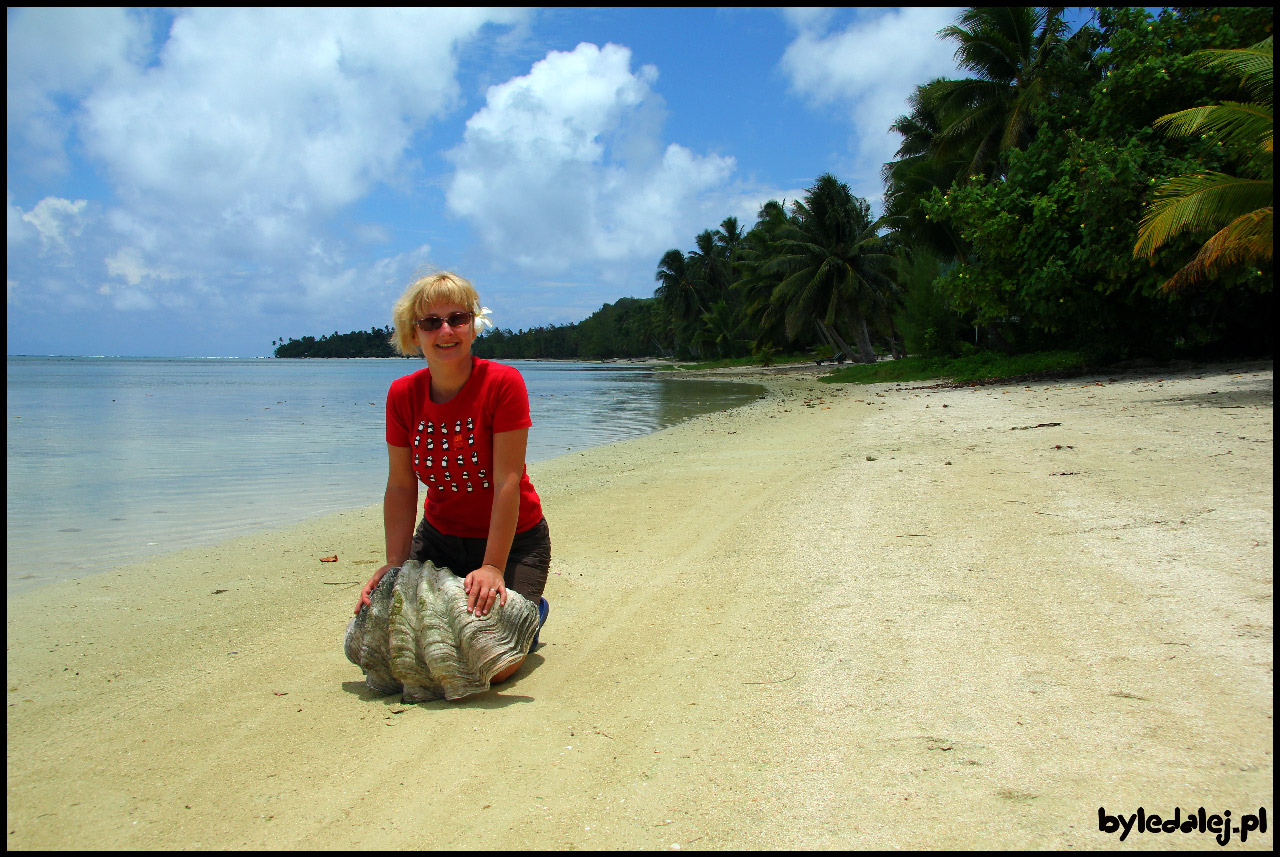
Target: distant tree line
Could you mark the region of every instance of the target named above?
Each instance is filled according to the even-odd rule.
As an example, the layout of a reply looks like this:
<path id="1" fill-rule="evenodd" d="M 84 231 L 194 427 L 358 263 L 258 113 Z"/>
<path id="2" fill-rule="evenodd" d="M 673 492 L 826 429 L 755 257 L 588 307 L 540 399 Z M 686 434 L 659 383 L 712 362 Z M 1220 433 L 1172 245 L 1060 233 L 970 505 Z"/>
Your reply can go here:
<path id="1" fill-rule="evenodd" d="M 301 339 L 294 339 L 273 341 L 275 358 L 332 358 L 397 357 L 390 341 L 393 330 L 389 326 L 385 328 L 372 327 L 367 331 L 356 331 L 344 334 L 336 333 L 318 338 L 304 335 Z"/>
<path id="2" fill-rule="evenodd" d="M 614 303 L 605 305 L 586 319 L 577 323 L 537 327 L 517 332 L 496 328 L 475 341 L 473 351 L 479 357 L 508 359 L 568 359 L 595 360 L 660 356 L 669 352 L 661 346 L 663 320 L 661 308 L 656 298 L 622 298 Z"/>
<path id="3" fill-rule="evenodd" d="M 606 304 L 585 320 L 571 324 L 540 326 L 516 332 L 506 329 L 492 329 L 475 341 L 473 351 L 477 356 L 494 359 L 572 359 L 589 360 L 657 356 L 664 353 L 658 344 L 662 312 L 655 298 L 637 299 L 623 298 L 612 304 Z M 283 358 L 380 357 L 399 357 L 391 344 L 393 329 L 389 326 L 344 334 L 334 333 L 327 336 L 273 341 L 274 356 Z"/>

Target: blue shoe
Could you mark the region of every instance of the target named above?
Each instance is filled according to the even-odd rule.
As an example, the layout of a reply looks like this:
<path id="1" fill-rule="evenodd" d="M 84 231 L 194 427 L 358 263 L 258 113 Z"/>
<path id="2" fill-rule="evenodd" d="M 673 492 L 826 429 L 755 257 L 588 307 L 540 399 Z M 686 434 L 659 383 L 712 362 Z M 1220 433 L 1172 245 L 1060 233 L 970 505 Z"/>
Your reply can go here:
<path id="1" fill-rule="evenodd" d="M 541 598 L 538 607 L 539 617 L 538 632 L 536 632 L 531 645 L 530 653 L 538 647 L 540 630 L 547 618 L 549 613 L 549 603 L 545 598 Z"/>

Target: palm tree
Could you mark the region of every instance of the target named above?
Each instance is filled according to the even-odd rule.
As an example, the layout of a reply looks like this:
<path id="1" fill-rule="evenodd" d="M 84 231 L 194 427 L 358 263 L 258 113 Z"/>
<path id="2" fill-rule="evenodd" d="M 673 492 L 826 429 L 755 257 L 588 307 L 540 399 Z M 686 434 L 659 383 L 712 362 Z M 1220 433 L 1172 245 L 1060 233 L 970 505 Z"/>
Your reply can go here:
<path id="1" fill-rule="evenodd" d="M 1203 50 L 1196 53 L 1203 65 L 1240 74 L 1255 103 L 1230 102 L 1180 111 L 1160 117 L 1154 124 L 1173 137 L 1198 134 L 1244 153 L 1247 159 L 1242 172 L 1253 173 L 1253 179 L 1205 170 L 1191 175 L 1172 177 L 1158 186 L 1140 226 L 1133 256 L 1151 258 L 1159 247 L 1180 233 L 1203 228 L 1219 228 L 1189 262 L 1161 286 L 1171 292 L 1216 275 L 1220 269 L 1236 263 L 1265 263 L 1273 258 L 1273 199 L 1272 176 L 1273 142 L 1272 37 L 1248 48 L 1232 50 Z"/>
<path id="2" fill-rule="evenodd" d="M 699 320 L 707 312 L 694 279 L 695 273 L 687 263 L 685 254 L 677 248 L 667 251 L 661 259 L 655 277 L 659 284 L 655 294 L 667 317 L 673 332 L 677 351 L 681 344 L 688 344 L 696 354 L 698 348 L 696 338 Z"/>
<path id="3" fill-rule="evenodd" d="M 691 291 L 696 298 L 696 303 L 687 296 L 681 310 L 688 314 L 696 304 L 697 311 L 689 330 L 689 341 L 695 344 L 721 339 L 719 332 L 710 332 L 701 325 L 710 317 L 720 318 L 714 311 L 716 303 L 724 303 L 727 307 L 724 311 L 735 317 L 733 327 L 737 328 L 741 323 L 737 297 L 730 287 L 736 278 L 735 267 L 743 238 L 737 219 L 730 216 L 722 222 L 721 229 L 704 231 L 695 238 L 695 249 L 684 255 L 682 288 Z M 676 264 L 673 259 L 666 267 L 671 268 Z M 660 266 L 659 279 L 663 276 Z"/>
<path id="4" fill-rule="evenodd" d="M 944 160 L 936 155 L 937 140 L 948 123 L 941 110 L 940 95 L 951 82 L 939 78 L 917 88 L 908 99 L 909 112 L 897 118 L 890 128 L 902 136 L 902 142 L 895 156 L 897 160 L 886 163 L 880 173 L 885 186 L 883 222 L 905 245 L 923 247 L 944 258 L 964 259 L 967 253 L 966 245 L 948 222 L 928 220 L 920 204 L 935 188 L 948 189 L 961 174 L 968 159 Z"/>
<path id="5" fill-rule="evenodd" d="M 1002 173 L 1002 155 L 1010 149 L 1022 148 L 1034 134 L 1033 115 L 1036 107 L 1051 98 L 1051 70 L 1073 52 L 1076 42 L 1087 38 L 1084 27 L 1068 42 L 1061 7 L 971 7 L 962 13 L 957 23 L 941 29 L 938 36 L 957 42 L 955 57 L 960 67 L 973 73 L 973 77 L 938 84 L 934 93 L 938 108 L 947 115 L 948 125 L 933 137 L 934 156 L 945 162 L 960 158 L 966 162 L 962 177 Z"/>
<path id="6" fill-rule="evenodd" d="M 738 247 L 736 268 L 738 279 L 731 287 L 742 308 L 743 328 L 756 332 L 753 347 L 757 351 L 768 348 L 775 351 L 787 341 L 784 325 L 784 313 L 770 301 L 774 291 L 785 277 L 775 272 L 765 273 L 763 269 L 778 252 L 776 246 L 780 231 L 789 221 L 784 201 L 768 200 L 757 213 L 757 223 L 742 239 Z"/>
<path id="7" fill-rule="evenodd" d="M 719 300 L 714 303 L 709 312 L 702 316 L 703 327 L 701 334 L 703 340 L 711 344 L 720 358 L 732 357 L 739 345 L 747 344 L 738 339 L 742 321 L 725 300 Z"/>
<path id="8" fill-rule="evenodd" d="M 782 273 L 785 277 L 771 295 L 771 304 L 783 313 L 787 336 L 794 341 L 801 329 L 813 324 L 854 362 L 874 362 L 875 356 L 867 326 L 868 317 L 880 313 L 888 301 L 889 281 L 885 274 L 888 259 L 866 200 L 852 195 L 848 187 L 829 173 L 821 176 L 801 201 L 794 202 L 795 221 L 779 229 L 778 254 L 761 268 L 762 274 Z M 851 331 L 859 349 L 857 356 L 838 333 L 837 324 Z"/>
<path id="9" fill-rule="evenodd" d="M 693 273 L 693 279 L 698 284 L 702 305 L 707 306 L 724 298 L 732 276 L 728 255 L 722 234 L 717 230 L 705 230 L 695 238 L 695 250 L 689 252 L 686 257 L 687 265 Z"/>
<path id="10" fill-rule="evenodd" d="M 736 217 L 731 216 L 723 220 L 717 233 L 717 237 L 722 245 L 731 273 L 739 258 L 745 236 Z"/>

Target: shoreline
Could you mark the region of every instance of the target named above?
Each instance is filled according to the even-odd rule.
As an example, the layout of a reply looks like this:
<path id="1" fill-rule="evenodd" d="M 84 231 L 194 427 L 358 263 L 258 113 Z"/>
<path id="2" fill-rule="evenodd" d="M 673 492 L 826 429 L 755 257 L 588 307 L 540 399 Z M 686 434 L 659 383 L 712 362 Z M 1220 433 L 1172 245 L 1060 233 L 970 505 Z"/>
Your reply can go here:
<path id="1" fill-rule="evenodd" d="M 380 491 L 385 478 L 385 452 L 378 452 L 380 464 L 371 460 L 372 447 L 364 454 L 343 453 L 343 458 L 334 458 L 334 467 L 343 469 L 319 495 L 307 483 L 285 484 L 243 468 L 244 476 L 227 490 L 240 492 L 232 500 L 249 502 L 240 506 L 225 497 L 215 498 L 216 512 L 190 503 L 180 508 L 152 500 L 151 506 L 164 512 L 134 509 L 128 524 L 108 524 L 107 516 L 122 513 L 105 510 L 90 522 L 54 532 L 67 525 L 47 513 L 37 519 L 17 512 L 38 488 L 18 489 L 29 481 L 11 479 L 11 527 L 6 592 L 10 596 L 36 589 L 58 580 L 91 577 L 106 571 L 157 558 L 191 547 L 212 547 L 229 539 L 261 533 L 347 511 L 381 505 Z M 531 461 L 561 455 L 569 448 L 612 442 L 611 437 L 626 437 L 628 432 L 653 431 L 658 420 L 680 416 L 654 406 L 653 422 L 616 420 L 609 431 L 597 431 L 588 421 L 580 427 L 555 426 L 554 414 L 538 414 L 535 403 L 534 419 L 540 422 L 529 441 Z M 39 501 L 33 506 L 72 515 L 81 498 L 62 491 L 57 505 Z M 742 400 L 752 395 L 746 387 L 724 388 L 724 398 Z M 20 408 L 12 418 L 26 427 L 41 416 Z M 208 362 L 196 358 L 147 358 L 162 362 Z M 154 523 L 151 514 L 167 514 L 163 530 Z M 351 478 L 356 469 L 367 473 L 368 481 Z M 725 407 L 705 401 L 689 407 Z M 645 378 L 650 376 L 642 367 L 628 367 Z M 383 358 L 334 358 L 345 362 Z M 281 413 L 279 401 L 275 412 L 264 409 L 263 414 Z M 693 395 L 689 399 L 708 400 L 706 395 Z M 146 492 L 139 487 L 135 496 L 146 497 Z M 84 545 L 97 545 L 86 555 Z M 302 415 L 303 425 L 313 417 Z M 381 450 L 381 425 L 377 433 Z"/>
<path id="2" fill-rule="evenodd" d="M 381 513 L 376 505 L 10 597 L 7 607 L 9 848 L 421 847 L 424 830 L 435 848 L 1115 847 L 1116 836 L 1097 832 L 1097 812 L 1250 811 L 1272 806 L 1272 364 L 1253 362 L 1123 378 L 1091 377 L 983 388 L 827 385 L 809 377 L 760 375 L 767 395 L 738 409 L 702 415 L 658 432 L 528 465 L 552 529 L 551 613 L 540 648 L 509 683 L 463 702 L 410 705 L 371 693 L 341 651 L 342 633 L 362 583 L 381 561 Z M 1139 842 L 1158 847 L 1209 847 L 1195 835 Z M 1243 847 L 1271 848 L 1270 831 Z"/>

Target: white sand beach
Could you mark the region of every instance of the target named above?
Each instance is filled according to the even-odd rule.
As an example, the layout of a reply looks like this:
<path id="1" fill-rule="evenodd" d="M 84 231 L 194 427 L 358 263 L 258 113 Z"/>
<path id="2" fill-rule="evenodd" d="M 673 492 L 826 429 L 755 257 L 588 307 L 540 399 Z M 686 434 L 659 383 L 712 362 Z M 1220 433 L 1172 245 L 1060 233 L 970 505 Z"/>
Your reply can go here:
<path id="1" fill-rule="evenodd" d="M 463 701 L 410 705 L 369 692 L 341 645 L 361 584 L 382 561 L 381 508 L 370 507 L 38 589 L 7 601 L 7 842 L 9 849 L 514 848 L 1212 848 L 1212 833 L 1100 833 L 1097 812 L 1273 812 L 1273 365 L 1269 362 L 1174 367 L 1119 375 L 964 388 L 822 385 L 810 371 L 757 375 L 770 393 L 748 407 L 700 417 L 656 434 L 529 465 L 551 527 L 554 556 L 542 646 L 511 681 Z M 1270 851 L 1272 828 L 1240 845 Z"/>

